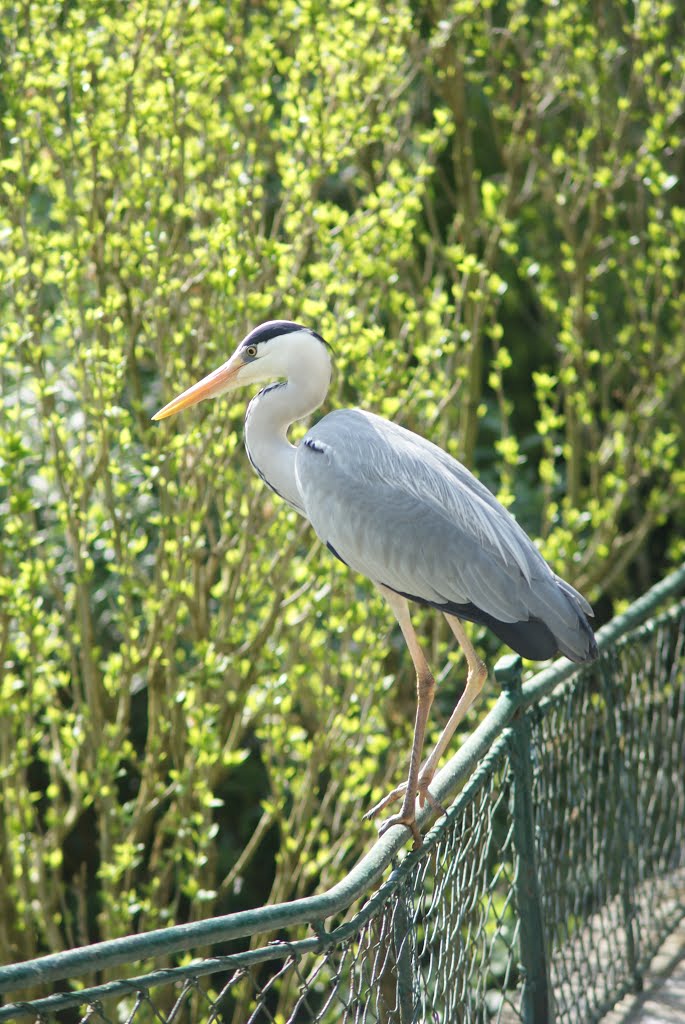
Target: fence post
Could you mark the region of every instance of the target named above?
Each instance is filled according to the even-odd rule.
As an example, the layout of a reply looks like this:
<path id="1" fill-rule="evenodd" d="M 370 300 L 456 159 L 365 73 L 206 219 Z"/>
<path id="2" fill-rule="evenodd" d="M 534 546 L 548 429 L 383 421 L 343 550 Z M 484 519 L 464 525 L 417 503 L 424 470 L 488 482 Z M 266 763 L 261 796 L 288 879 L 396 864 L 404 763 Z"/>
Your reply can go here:
<path id="1" fill-rule="evenodd" d="M 530 725 L 527 716 L 520 711 L 516 711 L 509 726 L 509 741 L 510 759 L 513 776 L 513 840 L 517 855 L 515 889 L 519 918 L 519 933 L 520 955 L 523 978 L 521 1008 L 524 1024 L 553 1024 L 554 1014 L 550 990 L 545 932 L 536 857 L 534 813 L 532 799 L 532 783 Z M 519 655 L 510 655 L 500 659 L 496 667 L 496 675 L 499 683 L 514 702 L 518 703 L 522 690 L 522 665 Z"/>

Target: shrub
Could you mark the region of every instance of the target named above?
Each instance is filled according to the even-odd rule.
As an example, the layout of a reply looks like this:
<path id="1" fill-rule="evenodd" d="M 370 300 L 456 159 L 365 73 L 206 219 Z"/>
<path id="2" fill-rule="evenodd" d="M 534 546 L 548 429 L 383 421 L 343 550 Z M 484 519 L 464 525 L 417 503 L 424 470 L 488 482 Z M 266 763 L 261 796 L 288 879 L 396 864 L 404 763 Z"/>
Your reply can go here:
<path id="1" fill-rule="evenodd" d="M 335 881 L 374 834 L 362 811 L 404 773 L 415 704 L 410 666 L 388 612 L 372 588 L 322 553 L 310 530 L 253 477 L 240 443 L 244 401 L 218 401 L 159 427 L 149 422 L 156 408 L 225 358 L 250 324 L 281 315 L 311 323 L 334 345 L 338 370 L 329 403 L 363 405 L 420 431 L 475 467 L 540 542 L 551 563 L 608 613 L 682 557 L 683 421 L 682 156 L 682 16 L 670 5 L 543 5 L 532 15 L 526 5 L 373 3 L 135 4 L 6 4 L 0 16 L 3 203 L 0 225 L 2 397 L 0 787 L 0 954 L 5 961 L 266 901 L 288 899 Z M 434 664 L 459 660 L 436 618 L 418 615 Z M 461 689 L 459 667 L 442 686 L 446 706 Z M 477 632 L 493 659 L 497 642 Z"/>

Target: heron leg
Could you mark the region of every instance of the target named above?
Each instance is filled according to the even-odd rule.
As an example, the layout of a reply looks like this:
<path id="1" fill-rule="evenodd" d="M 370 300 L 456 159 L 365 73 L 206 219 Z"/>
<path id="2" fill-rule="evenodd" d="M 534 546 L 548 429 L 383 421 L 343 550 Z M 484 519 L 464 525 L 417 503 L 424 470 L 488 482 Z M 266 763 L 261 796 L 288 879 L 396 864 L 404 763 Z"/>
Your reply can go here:
<path id="1" fill-rule="evenodd" d="M 465 688 L 460 698 L 433 749 L 419 770 L 416 791 L 411 804 L 418 797 L 421 807 L 426 800 L 437 809 L 442 810 L 441 806 L 428 790 L 440 760 L 459 725 L 481 692 L 487 676 L 487 668 L 476 652 L 460 620 L 454 616 L 445 613 L 446 619 L 466 657 L 468 669 Z M 411 770 L 407 782 L 400 784 L 371 810 L 365 817 L 370 817 L 404 794 L 404 802 L 399 815 L 389 819 L 385 826 L 396 823 L 396 819 L 402 817 L 408 802 Z M 419 671 L 417 664 L 417 679 Z M 425 720 L 423 727 L 425 733 Z"/>
<path id="2" fill-rule="evenodd" d="M 419 787 L 419 772 L 427 722 L 435 691 L 435 681 L 421 648 L 412 624 L 407 600 L 394 592 L 384 587 L 379 587 L 394 611 L 413 661 L 417 677 L 417 705 L 415 725 L 407 781 L 390 793 L 366 814 L 364 818 L 371 818 L 404 793 L 403 803 L 398 814 L 392 816 L 382 823 L 379 831 L 381 835 L 394 824 L 402 824 L 409 828 L 414 838 L 415 847 L 421 844 L 421 838 L 416 821 L 416 799 Z"/>
<path id="3" fill-rule="evenodd" d="M 487 677 L 487 668 L 476 652 L 460 620 L 453 615 L 445 614 L 446 619 L 466 658 L 468 667 L 466 684 L 463 692 L 436 744 L 421 768 L 418 781 L 418 793 L 421 804 L 428 795 L 428 787 L 434 776 L 440 760 L 459 725 L 480 694 Z"/>

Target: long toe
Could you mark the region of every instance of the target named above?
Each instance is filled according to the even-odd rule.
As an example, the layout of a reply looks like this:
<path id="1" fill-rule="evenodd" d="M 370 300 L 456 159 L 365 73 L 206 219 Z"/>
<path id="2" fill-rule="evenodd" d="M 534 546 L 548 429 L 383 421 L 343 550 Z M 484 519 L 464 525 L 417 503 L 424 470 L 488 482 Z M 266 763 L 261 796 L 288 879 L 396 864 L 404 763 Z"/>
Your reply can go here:
<path id="1" fill-rule="evenodd" d="M 405 781 L 389 793 L 375 805 L 363 816 L 364 820 L 371 820 L 381 811 L 391 804 L 395 802 L 405 794 L 407 786 Z"/>

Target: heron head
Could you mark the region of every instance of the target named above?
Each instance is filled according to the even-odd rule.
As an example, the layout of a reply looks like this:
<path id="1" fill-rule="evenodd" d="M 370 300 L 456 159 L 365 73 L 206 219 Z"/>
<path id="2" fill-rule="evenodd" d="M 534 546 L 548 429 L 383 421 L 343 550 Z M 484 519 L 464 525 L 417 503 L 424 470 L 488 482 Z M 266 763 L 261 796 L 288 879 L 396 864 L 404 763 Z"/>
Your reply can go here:
<path id="1" fill-rule="evenodd" d="M 264 323 L 250 331 L 225 363 L 175 398 L 155 414 L 151 419 L 158 420 L 166 418 L 205 399 L 215 397 L 245 385 L 272 381 L 276 378 L 289 376 L 297 362 L 306 360 L 307 349 L 311 354 L 313 341 L 316 349 L 329 347 L 321 336 L 300 324 L 284 320 L 277 320 Z"/>

